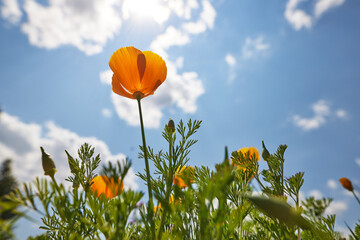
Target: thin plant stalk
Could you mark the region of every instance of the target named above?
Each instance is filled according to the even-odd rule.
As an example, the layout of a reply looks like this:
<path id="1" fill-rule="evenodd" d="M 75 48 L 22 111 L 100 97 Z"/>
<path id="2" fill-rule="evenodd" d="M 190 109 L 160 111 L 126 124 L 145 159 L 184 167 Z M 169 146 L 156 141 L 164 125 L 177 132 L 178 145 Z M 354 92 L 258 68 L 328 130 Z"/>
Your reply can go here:
<path id="1" fill-rule="evenodd" d="M 153 216 L 153 200 L 151 182 L 149 165 L 147 153 L 147 148 L 145 136 L 143 120 L 142 114 L 141 103 L 141 97 L 139 94 L 136 98 L 138 103 L 139 112 L 141 128 L 142 138 L 143 144 L 143 148 L 146 171 L 149 200 L 149 204 L 148 213 L 151 220 L 150 222 L 151 228 L 152 239 L 155 239 L 155 228 Z"/>
<path id="2" fill-rule="evenodd" d="M 355 193 L 354 189 L 352 192 L 354 196 L 360 205 L 360 200 L 359 199 Z"/>
<path id="3" fill-rule="evenodd" d="M 165 201 L 168 201 L 169 203 L 170 194 L 172 186 L 173 173 L 172 154 L 172 134 L 171 137 L 171 141 L 169 141 L 169 172 L 168 181 L 166 185 L 166 190 Z M 156 239 L 161 239 L 162 234 L 164 226 L 163 227 L 167 213 L 167 208 L 164 208 L 162 213 L 160 225 L 158 233 L 158 238 Z M 165 130 L 168 131 L 168 129 Z"/>

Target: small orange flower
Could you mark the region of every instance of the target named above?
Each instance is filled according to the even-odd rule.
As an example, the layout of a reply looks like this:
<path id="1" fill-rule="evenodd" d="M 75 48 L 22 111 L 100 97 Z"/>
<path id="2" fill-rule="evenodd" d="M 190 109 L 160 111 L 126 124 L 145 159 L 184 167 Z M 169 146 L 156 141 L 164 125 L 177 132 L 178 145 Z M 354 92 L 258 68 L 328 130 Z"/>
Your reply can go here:
<path id="1" fill-rule="evenodd" d="M 240 153 L 244 156 L 248 156 L 251 162 L 259 161 L 260 160 L 260 156 L 258 150 L 254 147 L 245 147 L 238 150 L 239 155 Z M 246 168 L 238 166 L 238 164 L 232 162 L 234 161 L 232 160 L 231 159 L 231 163 L 235 166 L 237 167 L 244 172 L 244 177 L 247 182 L 251 181 L 254 176 L 249 176 L 249 174 L 246 170 Z"/>
<path id="2" fill-rule="evenodd" d="M 167 69 L 165 61 L 158 55 L 150 51 L 145 51 L 143 52 L 133 47 L 123 47 L 114 52 L 110 59 L 109 66 L 114 73 L 112 79 L 112 90 L 117 94 L 128 98 L 135 99 L 138 97 L 143 98 L 153 94 L 158 87 L 165 81 L 167 74 Z"/>
<path id="3" fill-rule="evenodd" d="M 238 150 L 239 154 L 241 152 L 245 157 L 248 154 L 250 160 L 254 162 L 260 160 L 260 156 L 258 150 L 254 147 L 245 147 Z"/>
<path id="4" fill-rule="evenodd" d="M 347 190 L 352 192 L 354 190 L 353 187 L 352 183 L 348 178 L 344 177 L 342 178 L 340 178 L 339 181 L 346 190 L 347 188 Z"/>
<path id="5" fill-rule="evenodd" d="M 124 186 L 123 182 L 119 179 L 117 185 L 114 181 L 114 178 L 108 178 L 107 176 L 101 175 L 100 176 L 96 176 L 92 181 L 91 188 L 94 193 L 96 192 L 98 197 L 103 194 L 105 196 L 109 199 L 119 195 L 122 191 Z"/>
<path id="6" fill-rule="evenodd" d="M 193 183 L 194 181 L 194 168 L 191 166 L 185 167 L 187 166 L 183 166 L 180 170 L 180 166 L 175 173 L 175 176 L 173 180 L 173 183 L 181 188 L 183 188 L 188 187 L 187 183 Z"/>

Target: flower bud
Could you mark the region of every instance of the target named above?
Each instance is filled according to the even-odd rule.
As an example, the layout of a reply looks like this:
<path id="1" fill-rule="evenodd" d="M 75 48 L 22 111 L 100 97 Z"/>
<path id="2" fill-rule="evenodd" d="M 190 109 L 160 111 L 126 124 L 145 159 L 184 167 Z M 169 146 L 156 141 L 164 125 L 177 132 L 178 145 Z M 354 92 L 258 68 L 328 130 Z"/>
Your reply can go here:
<path id="1" fill-rule="evenodd" d="M 349 191 L 351 191 L 351 193 L 354 189 L 353 188 L 352 182 L 348 179 L 344 177 L 342 178 L 340 178 L 339 181 L 343 187 Z"/>
<path id="2" fill-rule="evenodd" d="M 44 174 L 50 176 L 50 177 L 54 177 L 54 174 L 57 172 L 56 167 L 54 162 L 50 155 L 48 154 L 44 151 L 43 147 L 40 147 L 42 155 L 42 164 L 44 172 Z"/>
<path id="3" fill-rule="evenodd" d="M 174 122 L 170 117 L 169 119 L 169 123 L 168 121 L 167 127 L 171 133 L 175 133 L 175 126 Z"/>
<path id="4" fill-rule="evenodd" d="M 267 160 L 270 156 L 270 154 L 268 150 L 267 150 L 265 146 L 264 141 L 262 141 L 262 148 L 263 146 L 262 152 L 262 156 L 265 162 L 266 160 L 267 162 Z"/>

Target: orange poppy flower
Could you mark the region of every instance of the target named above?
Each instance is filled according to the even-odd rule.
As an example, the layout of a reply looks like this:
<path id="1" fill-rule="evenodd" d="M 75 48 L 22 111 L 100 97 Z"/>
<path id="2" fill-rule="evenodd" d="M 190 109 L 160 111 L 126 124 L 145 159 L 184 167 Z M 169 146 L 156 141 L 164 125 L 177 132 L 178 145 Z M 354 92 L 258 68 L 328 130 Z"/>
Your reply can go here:
<path id="1" fill-rule="evenodd" d="M 194 181 L 194 168 L 191 166 L 185 167 L 187 166 L 183 166 L 180 170 L 180 166 L 175 173 L 175 176 L 173 180 L 173 183 L 181 188 L 184 188 L 189 186 L 185 183 L 193 183 Z"/>
<path id="2" fill-rule="evenodd" d="M 119 179 L 117 185 L 114 181 L 114 178 L 110 178 L 106 176 L 102 175 L 98 176 L 96 176 L 92 181 L 91 188 L 94 193 L 96 192 L 98 197 L 101 195 L 103 195 L 110 199 L 114 197 L 119 195 L 122 191 L 124 186 L 123 182 Z"/>
<path id="3" fill-rule="evenodd" d="M 354 190 L 353 187 L 352 183 L 348 178 L 344 177 L 342 178 L 340 178 L 339 181 L 346 190 L 347 188 L 347 190 L 352 192 Z"/>
<path id="4" fill-rule="evenodd" d="M 135 99 L 138 97 L 143 98 L 153 94 L 158 87 L 165 81 L 167 74 L 167 69 L 165 61 L 158 55 L 150 51 L 145 51 L 143 52 L 133 47 L 123 47 L 114 52 L 110 59 L 109 66 L 114 73 L 112 79 L 112 90 L 117 94 L 128 98 Z"/>

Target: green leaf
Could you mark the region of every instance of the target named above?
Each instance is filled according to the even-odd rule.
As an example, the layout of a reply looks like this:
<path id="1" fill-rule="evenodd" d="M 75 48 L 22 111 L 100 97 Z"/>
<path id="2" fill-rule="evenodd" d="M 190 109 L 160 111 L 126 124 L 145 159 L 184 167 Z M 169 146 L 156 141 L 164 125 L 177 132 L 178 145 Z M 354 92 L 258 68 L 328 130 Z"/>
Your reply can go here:
<path id="1" fill-rule="evenodd" d="M 302 217 L 300 213 L 296 212 L 294 208 L 282 201 L 275 199 L 253 196 L 247 196 L 246 198 L 252 202 L 256 207 L 269 216 L 277 219 L 281 222 L 291 227 L 298 226 L 304 229 L 310 229 L 311 225 L 306 219 Z"/>

